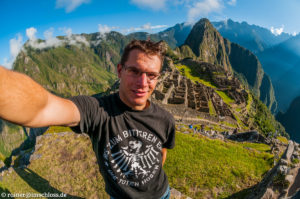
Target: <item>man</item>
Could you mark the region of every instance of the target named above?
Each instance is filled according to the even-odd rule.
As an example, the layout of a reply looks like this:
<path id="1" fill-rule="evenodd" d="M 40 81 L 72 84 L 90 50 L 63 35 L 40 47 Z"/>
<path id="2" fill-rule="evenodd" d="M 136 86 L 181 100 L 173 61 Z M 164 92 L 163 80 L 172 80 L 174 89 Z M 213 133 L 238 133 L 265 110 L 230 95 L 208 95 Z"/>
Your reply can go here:
<path id="1" fill-rule="evenodd" d="M 169 198 L 170 194 L 167 177 L 162 168 L 166 158 L 166 148 L 173 148 L 175 141 L 175 127 L 172 115 L 148 100 L 156 86 L 163 62 L 163 47 L 161 42 L 141 41 L 135 40 L 126 46 L 120 62 L 117 67 L 118 75 L 120 81 L 119 92 L 99 99 L 87 96 L 79 96 L 68 99 L 60 98 L 48 92 L 25 75 L 10 71 L 0 67 L 0 117 L 15 123 L 31 127 L 39 127 L 53 125 L 70 126 L 77 133 L 86 133 L 90 136 L 102 176 L 105 180 L 107 193 L 113 198 L 129 198 L 150 199 Z"/>

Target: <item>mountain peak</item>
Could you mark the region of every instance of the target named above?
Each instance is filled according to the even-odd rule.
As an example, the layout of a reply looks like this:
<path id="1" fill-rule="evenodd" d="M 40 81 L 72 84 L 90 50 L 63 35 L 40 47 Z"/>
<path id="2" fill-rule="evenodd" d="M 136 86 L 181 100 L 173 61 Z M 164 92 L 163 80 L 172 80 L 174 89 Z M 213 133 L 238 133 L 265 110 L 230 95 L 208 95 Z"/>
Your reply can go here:
<path id="1" fill-rule="evenodd" d="M 203 18 L 201 19 L 194 25 L 193 29 L 198 27 L 209 28 L 215 28 L 213 26 L 207 18 Z"/>
<path id="2" fill-rule="evenodd" d="M 226 45 L 223 38 L 210 22 L 207 18 L 203 18 L 196 23 L 193 27 L 185 42 L 185 45 L 188 45 L 192 50 L 199 60 L 222 66 L 226 71 L 230 71 L 231 67 L 228 58 L 224 55 L 226 55 Z"/>

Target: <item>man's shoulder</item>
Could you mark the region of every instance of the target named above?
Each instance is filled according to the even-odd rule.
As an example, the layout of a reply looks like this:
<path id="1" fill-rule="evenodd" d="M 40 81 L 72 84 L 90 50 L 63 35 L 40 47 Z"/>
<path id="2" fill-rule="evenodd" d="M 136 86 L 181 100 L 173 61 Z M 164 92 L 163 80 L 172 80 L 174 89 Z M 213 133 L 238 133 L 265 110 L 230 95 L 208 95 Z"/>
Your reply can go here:
<path id="1" fill-rule="evenodd" d="M 98 99 L 96 100 L 102 103 L 110 103 L 115 101 L 118 96 L 118 93 L 104 94 L 106 93 L 98 93 L 100 94 L 95 94 L 90 97 L 92 97 L 96 99 Z"/>
<path id="2" fill-rule="evenodd" d="M 154 113 L 161 117 L 161 119 L 163 119 L 168 120 L 173 122 L 174 120 L 174 118 L 172 114 L 167 110 L 159 105 L 159 104 L 152 102 L 153 110 L 154 108 Z"/>

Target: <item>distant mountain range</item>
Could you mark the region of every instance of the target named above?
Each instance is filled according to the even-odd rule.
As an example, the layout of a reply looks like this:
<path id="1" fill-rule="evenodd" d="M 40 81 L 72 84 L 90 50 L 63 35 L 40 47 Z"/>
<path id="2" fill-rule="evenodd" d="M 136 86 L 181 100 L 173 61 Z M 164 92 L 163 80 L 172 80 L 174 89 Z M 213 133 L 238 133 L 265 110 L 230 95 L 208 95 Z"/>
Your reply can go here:
<path id="1" fill-rule="evenodd" d="M 262 52 L 266 49 L 278 44 L 292 37 L 291 35 L 283 32 L 283 33 L 277 36 L 275 35 L 268 29 L 254 25 L 250 25 L 246 22 L 239 23 L 229 19 L 224 21 L 218 22 L 212 22 L 212 23 L 222 36 L 228 39 L 233 42 L 237 43 L 242 46 L 248 49 L 254 53 Z"/>

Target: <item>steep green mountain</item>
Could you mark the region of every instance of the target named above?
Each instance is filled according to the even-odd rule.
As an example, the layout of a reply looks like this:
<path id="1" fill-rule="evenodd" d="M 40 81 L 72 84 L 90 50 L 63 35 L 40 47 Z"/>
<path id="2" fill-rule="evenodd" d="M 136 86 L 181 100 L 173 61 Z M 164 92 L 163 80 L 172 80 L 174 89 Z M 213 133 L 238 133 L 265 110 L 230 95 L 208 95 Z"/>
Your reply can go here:
<path id="1" fill-rule="evenodd" d="M 255 55 L 248 50 L 222 37 L 220 34 L 212 25 L 207 19 L 202 19 L 195 24 L 191 32 L 187 38 L 184 45 L 181 46 L 183 53 L 190 53 L 185 46 L 185 45 L 189 46 L 194 53 L 197 57 L 197 59 L 221 66 L 227 71 L 232 71 L 237 73 L 241 80 L 245 80 L 246 82 L 253 91 L 262 101 L 266 102 L 269 109 L 276 108 L 275 102 L 276 104 L 273 87 L 269 78 L 264 72 L 259 61 Z"/>
<path id="2" fill-rule="evenodd" d="M 18 56 L 14 64 L 14 70 L 24 73 L 30 76 L 50 91 L 59 95 L 66 97 L 77 94 L 91 94 L 103 91 L 115 81 L 116 75 L 108 70 L 115 71 L 114 67 L 110 68 L 109 65 L 104 65 L 111 60 L 102 58 L 110 52 L 106 51 L 107 54 L 96 56 L 97 48 L 94 49 L 84 45 L 70 45 L 66 44 L 55 48 L 48 48 L 41 50 L 36 50 L 26 43 L 24 47 L 26 52 L 22 51 Z"/>
<path id="3" fill-rule="evenodd" d="M 270 47 L 278 44 L 292 37 L 292 36 L 286 33 L 283 33 L 279 35 L 275 35 L 268 29 L 255 25 L 250 25 L 246 22 L 236 22 L 230 19 L 218 22 L 211 22 L 214 26 L 223 37 L 248 49 L 254 53 L 260 52 Z"/>
<path id="4" fill-rule="evenodd" d="M 277 120 L 282 123 L 288 132 L 289 132 L 291 139 L 295 140 L 296 142 L 300 142 L 300 124 L 299 120 L 300 116 L 300 98 L 299 96 L 293 100 L 288 109 L 285 113 L 279 112 L 276 117 Z"/>

